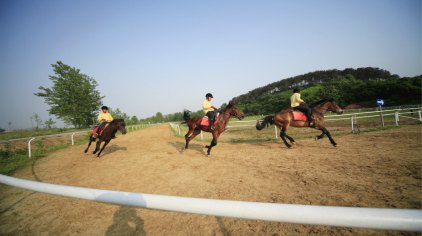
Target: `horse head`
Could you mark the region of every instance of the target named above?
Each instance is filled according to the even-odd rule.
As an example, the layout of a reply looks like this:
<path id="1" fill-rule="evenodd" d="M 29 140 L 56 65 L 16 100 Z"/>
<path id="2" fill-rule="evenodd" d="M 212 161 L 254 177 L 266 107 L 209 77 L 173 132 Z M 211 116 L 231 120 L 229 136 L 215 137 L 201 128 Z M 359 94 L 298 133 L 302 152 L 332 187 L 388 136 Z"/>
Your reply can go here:
<path id="1" fill-rule="evenodd" d="M 343 110 L 339 107 L 333 99 L 328 100 L 331 101 L 327 104 L 329 104 L 328 109 L 330 111 L 334 112 L 339 115 L 342 114 L 343 114 Z"/>
<path id="2" fill-rule="evenodd" d="M 117 119 L 113 120 L 113 122 L 114 123 L 116 128 L 123 134 L 126 134 L 127 133 L 125 121 L 122 119 Z"/>
<path id="3" fill-rule="evenodd" d="M 324 112 L 328 111 L 334 112 L 338 114 L 343 114 L 343 110 L 339 107 L 333 99 L 325 99 L 318 102 L 316 102 L 313 109 L 318 110 L 318 109 L 323 111 L 320 113 L 326 113 Z"/>
<path id="4" fill-rule="evenodd" d="M 245 115 L 244 114 L 240 109 L 235 106 L 234 102 L 230 101 L 226 108 L 224 109 L 229 112 L 230 116 L 233 116 L 239 119 L 239 120 L 243 119 Z"/>
<path id="5" fill-rule="evenodd" d="M 311 106 L 312 110 L 322 114 L 328 111 L 334 112 L 338 114 L 343 114 L 343 110 L 339 107 L 333 99 L 325 99 L 314 103 Z"/>

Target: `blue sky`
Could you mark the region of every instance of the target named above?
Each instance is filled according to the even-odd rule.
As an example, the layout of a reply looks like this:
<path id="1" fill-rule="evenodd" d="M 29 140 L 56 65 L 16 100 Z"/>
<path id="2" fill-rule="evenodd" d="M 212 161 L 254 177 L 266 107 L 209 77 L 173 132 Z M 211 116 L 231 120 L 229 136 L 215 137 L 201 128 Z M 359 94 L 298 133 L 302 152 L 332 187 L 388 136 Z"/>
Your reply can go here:
<path id="1" fill-rule="evenodd" d="M 0 126 L 8 129 L 8 122 L 12 121 L 12 128 L 31 128 L 30 116 L 37 112 L 45 122 L 49 117 L 48 108 L 43 99 L 35 96 L 39 86 L 51 87 L 49 76 L 53 74 L 51 65 L 59 60 L 94 78 L 99 84 L 98 88 L 104 97 L 103 103 L 113 108 L 119 108 L 128 114 L 143 118 L 151 116 L 158 112 L 165 114 L 181 111 L 185 108 L 198 111 L 205 94 L 209 92 L 214 94 L 214 105 L 219 106 L 234 97 L 272 82 L 317 70 L 353 68 L 373 66 L 381 68 L 402 76 L 414 76 L 422 74 L 421 0 L 363 0 L 347 1 L 343 0 L 257 1 L 238 0 L 216 1 L 51 1 L 2 0 L 0 6 Z"/>

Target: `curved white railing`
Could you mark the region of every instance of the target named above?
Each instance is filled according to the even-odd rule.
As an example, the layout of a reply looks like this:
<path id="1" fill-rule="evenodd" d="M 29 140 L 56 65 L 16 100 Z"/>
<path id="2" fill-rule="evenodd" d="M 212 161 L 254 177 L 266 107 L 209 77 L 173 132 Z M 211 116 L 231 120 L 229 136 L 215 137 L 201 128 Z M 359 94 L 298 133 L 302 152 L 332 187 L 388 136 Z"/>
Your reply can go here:
<path id="1" fill-rule="evenodd" d="M 324 225 L 331 226 L 355 227 L 391 230 L 414 231 L 422 232 L 422 210 L 403 209 L 367 208 L 347 207 L 321 206 L 286 204 L 264 203 L 240 201 L 220 200 L 147 194 L 94 189 L 44 183 L 32 181 L 1 175 L 0 176 L 0 183 L 35 191 L 40 192 L 101 202 L 129 206 L 163 210 L 218 216 L 248 219 L 273 221 L 291 223 Z"/>

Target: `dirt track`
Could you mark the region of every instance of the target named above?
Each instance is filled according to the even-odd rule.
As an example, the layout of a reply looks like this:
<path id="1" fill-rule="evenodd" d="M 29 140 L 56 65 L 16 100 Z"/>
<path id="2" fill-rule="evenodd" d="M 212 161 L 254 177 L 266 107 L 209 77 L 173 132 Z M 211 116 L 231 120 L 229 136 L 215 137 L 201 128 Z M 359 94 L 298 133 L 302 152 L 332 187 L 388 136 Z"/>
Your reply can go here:
<path id="1" fill-rule="evenodd" d="M 44 182 L 104 189 L 181 196 L 280 203 L 397 208 L 422 208 L 422 137 L 421 126 L 414 125 L 386 131 L 334 137 L 339 145 L 335 149 L 326 139 L 318 141 L 307 139 L 298 140 L 297 149 L 288 150 L 283 146 L 280 139 L 277 143 L 246 143 L 240 144 L 220 143 L 213 149 L 211 158 L 206 157 L 202 142 L 193 140 L 189 150 L 182 150 L 184 139 L 172 136 L 167 124 L 130 133 L 111 142 L 100 160 L 82 152 L 85 146 L 77 146 L 57 152 L 35 162 L 29 167 L 17 172 L 15 176 Z M 0 235 L 212 235 L 389 235 L 414 234 L 399 232 L 279 223 L 139 209 L 105 204 L 38 193 L 0 185 Z"/>

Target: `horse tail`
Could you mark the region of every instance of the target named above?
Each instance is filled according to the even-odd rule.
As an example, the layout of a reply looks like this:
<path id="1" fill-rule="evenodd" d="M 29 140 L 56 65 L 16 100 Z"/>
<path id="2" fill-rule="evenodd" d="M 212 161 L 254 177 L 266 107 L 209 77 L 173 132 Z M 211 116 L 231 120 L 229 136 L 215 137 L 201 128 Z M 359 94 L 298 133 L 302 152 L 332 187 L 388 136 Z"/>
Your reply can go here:
<path id="1" fill-rule="evenodd" d="M 184 122 L 182 122 L 182 124 L 187 123 L 188 123 L 188 122 L 190 119 L 190 111 L 188 110 L 184 110 L 183 114 L 183 118 Z"/>
<path id="2" fill-rule="evenodd" d="M 274 116 L 267 116 L 261 121 L 258 120 L 256 125 L 256 129 L 259 130 L 265 129 L 264 128 L 274 124 Z"/>

